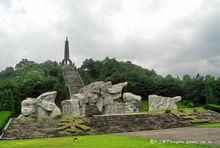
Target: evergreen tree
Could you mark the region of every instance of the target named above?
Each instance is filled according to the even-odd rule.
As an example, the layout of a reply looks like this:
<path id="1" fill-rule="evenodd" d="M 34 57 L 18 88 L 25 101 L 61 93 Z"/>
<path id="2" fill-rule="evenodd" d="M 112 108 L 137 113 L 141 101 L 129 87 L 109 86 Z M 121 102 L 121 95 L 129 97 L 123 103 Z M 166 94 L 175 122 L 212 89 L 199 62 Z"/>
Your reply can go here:
<path id="1" fill-rule="evenodd" d="M 0 91 L 0 111 L 3 111 L 3 93 L 4 92 Z"/>
<path id="2" fill-rule="evenodd" d="M 13 112 L 12 113 L 13 115 L 15 111 L 14 106 L 15 100 L 14 102 L 13 94 L 10 88 L 8 91 L 8 100 L 7 98 L 8 101 L 9 111 Z"/>
<path id="3" fill-rule="evenodd" d="M 7 90 L 5 90 L 3 91 L 2 100 L 2 111 L 7 111 Z"/>

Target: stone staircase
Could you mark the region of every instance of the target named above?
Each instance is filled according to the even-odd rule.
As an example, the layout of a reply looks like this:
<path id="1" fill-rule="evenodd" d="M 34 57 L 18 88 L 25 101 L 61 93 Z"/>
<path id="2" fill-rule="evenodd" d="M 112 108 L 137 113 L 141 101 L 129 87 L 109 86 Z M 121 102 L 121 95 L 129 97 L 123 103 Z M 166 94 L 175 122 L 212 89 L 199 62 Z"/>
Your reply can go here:
<path id="1" fill-rule="evenodd" d="M 80 75 L 74 68 L 73 66 L 69 65 L 64 65 L 63 68 L 64 73 L 64 77 L 66 81 L 67 86 L 68 86 L 70 97 L 71 98 L 73 94 L 75 94 L 79 92 L 79 89 L 83 87 L 84 85 Z"/>

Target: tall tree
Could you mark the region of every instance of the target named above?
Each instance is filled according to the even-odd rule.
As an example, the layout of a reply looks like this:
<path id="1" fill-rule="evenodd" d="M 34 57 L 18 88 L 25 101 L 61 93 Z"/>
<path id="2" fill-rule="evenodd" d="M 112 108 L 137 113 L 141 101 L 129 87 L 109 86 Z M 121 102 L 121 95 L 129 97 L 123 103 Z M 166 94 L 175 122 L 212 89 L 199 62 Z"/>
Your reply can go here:
<path id="1" fill-rule="evenodd" d="M 206 101 L 207 105 L 209 103 L 215 104 L 216 103 L 215 96 L 213 90 L 214 92 L 215 82 L 215 78 L 209 75 L 208 74 L 205 78 L 205 82 L 206 96 Z"/>
<path id="2" fill-rule="evenodd" d="M 3 111 L 3 93 L 4 92 L 0 91 L 0 111 Z"/>

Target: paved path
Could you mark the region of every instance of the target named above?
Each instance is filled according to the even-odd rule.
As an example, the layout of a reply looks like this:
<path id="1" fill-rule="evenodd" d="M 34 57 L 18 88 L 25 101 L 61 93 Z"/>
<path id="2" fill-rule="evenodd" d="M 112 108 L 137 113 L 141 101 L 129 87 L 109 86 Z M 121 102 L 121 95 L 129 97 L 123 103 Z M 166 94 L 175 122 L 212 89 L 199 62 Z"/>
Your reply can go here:
<path id="1" fill-rule="evenodd" d="M 177 142 L 178 144 L 178 141 L 183 143 L 192 142 L 200 144 L 204 143 L 207 144 L 215 146 L 220 146 L 220 128 L 203 128 L 189 127 L 185 127 L 183 128 L 164 129 L 162 130 L 152 130 L 146 131 L 134 132 L 118 133 L 118 135 L 123 135 L 137 137 L 150 139 L 154 139 L 150 141 L 153 142 L 164 142 L 161 140 L 169 140 L 172 142 Z"/>

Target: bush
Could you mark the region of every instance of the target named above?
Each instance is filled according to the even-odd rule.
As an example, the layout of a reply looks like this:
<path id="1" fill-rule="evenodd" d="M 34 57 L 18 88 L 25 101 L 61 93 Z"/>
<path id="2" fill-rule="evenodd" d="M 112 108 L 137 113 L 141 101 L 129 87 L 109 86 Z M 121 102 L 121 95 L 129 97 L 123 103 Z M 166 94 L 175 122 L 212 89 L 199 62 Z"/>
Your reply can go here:
<path id="1" fill-rule="evenodd" d="M 220 113 L 220 106 L 219 105 L 211 104 L 207 104 L 207 105 L 203 107 L 206 109 L 207 109 L 215 111 Z"/>
<path id="2" fill-rule="evenodd" d="M 183 109 L 178 109 L 178 111 L 183 113 L 185 110 Z"/>
<path id="3" fill-rule="evenodd" d="M 149 110 L 148 101 L 146 100 L 142 100 L 140 104 L 139 109 L 140 112 L 144 112 Z"/>
<path id="4" fill-rule="evenodd" d="M 191 102 L 190 102 L 186 105 L 190 108 L 194 107 L 194 104 Z"/>
<path id="5" fill-rule="evenodd" d="M 171 113 L 171 110 L 168 109 L 164 111 L 164 113 L 169 114 Z"/>
<path id="6" fill-rule="evenodd" d="M 0 134 L 2 130 L 9 119 L 12 115 L 12 112 L 7 111 L 4 111 L 0 112 Z"/>
<path id="7" fill-rule="evenodd" d="M 193 112 L 198 112 L 198 109 L 195 108 L 194 110 L 193 108 Z"/>

